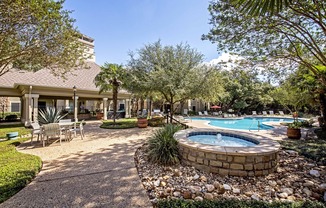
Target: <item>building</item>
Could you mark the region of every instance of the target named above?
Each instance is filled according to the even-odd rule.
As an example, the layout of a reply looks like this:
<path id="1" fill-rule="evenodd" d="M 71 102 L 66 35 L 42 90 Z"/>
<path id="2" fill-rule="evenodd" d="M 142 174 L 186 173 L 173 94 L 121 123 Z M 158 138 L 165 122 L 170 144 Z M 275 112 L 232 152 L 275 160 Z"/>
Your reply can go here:
<path id="1" fill-rule="evenodd" d="M 72 71 L 64 78 L 55 76 L 47 69 L 43 69 L 36 72 L 31 72 L 20 70 L 12 70 L 0 77 L 0 95 L 7 106 L 6 110 L 13 112 L 20 108 L 21 117 L 21 121 L 28 125 L 30 122 L 37 121 L 38 115 L 38 110 L 48 107 L 54 107 L 65 110 L 69 112 L 76 112 L 74 118 L 78 120 L 77 112 L 92 112 L 99 111 L 103 112 L 103 119 L 107 119 L 107 111 L 110 110 L 112 101 L 112 92 L 106 92 L 99 95 L 99 89 L 95 86 L 94 81 L 95 76 L 100 72 L 100 66 L 95 63 L 94 39 L 86 36 L 82 36 L 81 40 L 87 47 L 84 55 L 91 55 L 86 63 L 87 67 L 77 69 Z M 127 118 L 130 114 L 130 93 L 124 90 L 120 90 L 118 96 L 119 101 L 117 110 L 125 110 Z"/>

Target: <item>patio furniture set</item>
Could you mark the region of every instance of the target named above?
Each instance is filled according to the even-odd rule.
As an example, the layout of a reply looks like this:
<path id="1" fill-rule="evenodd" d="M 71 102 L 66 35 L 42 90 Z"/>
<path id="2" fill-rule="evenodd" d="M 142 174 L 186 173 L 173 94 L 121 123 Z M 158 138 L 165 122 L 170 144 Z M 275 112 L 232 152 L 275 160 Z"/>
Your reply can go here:
<path id="1" fill-rule="evenodd" d="M 48 143 L 50 138 L 59 138 L 56 140 L 59 140 L 61 146 L 62 139 L 63 135 L 65 141 L 71 141 L 72 139 L 72 135 L 73 133 L 75 137 L 78 131 L 79 132 L 82 140 L 84 137 L 84 133 L 83 122 L 80 123 L 78 127 L 77 127 L 75 122 L 73 122 L 69 119 L 63 119 L 56 123 L 52 123 L 41 125 L 41 126 L 37 123 L 31 123 L 32 130 L 31 143 L 32 145 L 33 138 L 36 134 L 38 136 L 37 141 L 41 140 L 43 147 L 45 147 L 45 143 Z"/>

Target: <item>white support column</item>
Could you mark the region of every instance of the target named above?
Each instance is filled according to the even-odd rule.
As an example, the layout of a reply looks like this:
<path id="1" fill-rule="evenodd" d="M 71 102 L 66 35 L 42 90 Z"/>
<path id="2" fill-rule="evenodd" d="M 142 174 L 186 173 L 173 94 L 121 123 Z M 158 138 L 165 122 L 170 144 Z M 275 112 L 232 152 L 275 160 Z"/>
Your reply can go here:
<path id="1" fill-rule="evenodd" d="M 22 113 L 23 117 L 22 122 L 24 122 L 25 126 L 29 126 L 30 124 L 30 103 L 29 94 L 25 94 L 23 97 L 23 109 Z"/>
<path id="2" fill-rule="evenodd" d="M 103 120 L 107 120 L 107 102 L 108 98 L 103 98 Z"/>
<path id="3" fill-rule="evenodd" d="M 33 102 L 33 121 L 38 123 L 38 101 L 39 95 L 37 94 L 32 94 Z"/>
<path id="4" fill-rule="evenodd" d="M 69 100 L 65 100 L 64 103 L 65 101 L 64 107 L 65 105 L 65 110 L 68 110 L 69 109 L 70 111 Z"/>
<path id="5" fill-rule="evenodd" d="M 125 102 L 125 118 L 130 118 L 131 117 L 130 106 L 130 99 L 126 99 Z"/>
<path id="6" fill-rule="evenodd" d="M 76 99 L 74 101 L 74 108 L 75 106 L 74 111 L 74 115 L 75 123 L 78 122 L 78 96 L 75 96 Z"/>

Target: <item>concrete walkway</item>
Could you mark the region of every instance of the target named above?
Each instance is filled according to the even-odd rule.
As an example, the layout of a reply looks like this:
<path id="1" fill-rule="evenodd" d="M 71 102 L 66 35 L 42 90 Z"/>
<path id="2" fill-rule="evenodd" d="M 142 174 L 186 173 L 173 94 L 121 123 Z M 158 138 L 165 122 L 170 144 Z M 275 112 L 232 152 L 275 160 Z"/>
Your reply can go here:
<path id="1" fill-rule="evenodd" d="M 41 156 L 43 163 L 43 168 L 36 178 L 22 190 L 11 198 L 0 205 L 2 207 L 88 207 L 152 207 L 145 190 L 142 185 L 134 163 L 134 154 L 136 149 L 143 143 L 145 139 L 151 135 L 153 128 L 140 129 L 136 128 L 124 130 L 119 130 L 99 129 L 99 122 L 85 125 L 86 138 L 82 141 L 79 135 L 70 142 L 62 142 L 62 146 L 58 143 L 53 143 L 48 146 L 43 148 L 36 142 L 32 143 L 38 146 L 31 146 L 29 142 L 20 145 L 17 149 L 21 152 Z"/>

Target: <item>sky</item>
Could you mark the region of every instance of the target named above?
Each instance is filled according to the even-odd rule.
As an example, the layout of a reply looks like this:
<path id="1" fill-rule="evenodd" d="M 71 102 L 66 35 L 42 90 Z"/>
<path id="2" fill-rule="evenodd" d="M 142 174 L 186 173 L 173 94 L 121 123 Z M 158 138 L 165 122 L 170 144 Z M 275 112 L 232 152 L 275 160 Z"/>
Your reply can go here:
<path id="1" fill-rule="evenodd" d="M 208 62 L 220 56 L 215 45 L 208 41 L 202 41 L 201 36 L 208 33 L 211 26 L 208 24 L 210 16 L 208 10 L 209 0 L 95 0 L 91 1 L 83 0 L 66 0 L 64 4 L 64 9 L 72 11 L 70 16 L 76 19 L 75 25 L 80 32 L 95 39 L 95 47 L 96 63 L 102 65 L 106 62 L 120 64 L 127 64 L 129 59 L 128 52 L 132 51 L 136 52 L 145 45 L 160 40 L 163 45 L 174 45 L 182 43 L 186 43 L 204 55 L 204 61 Z"/>

